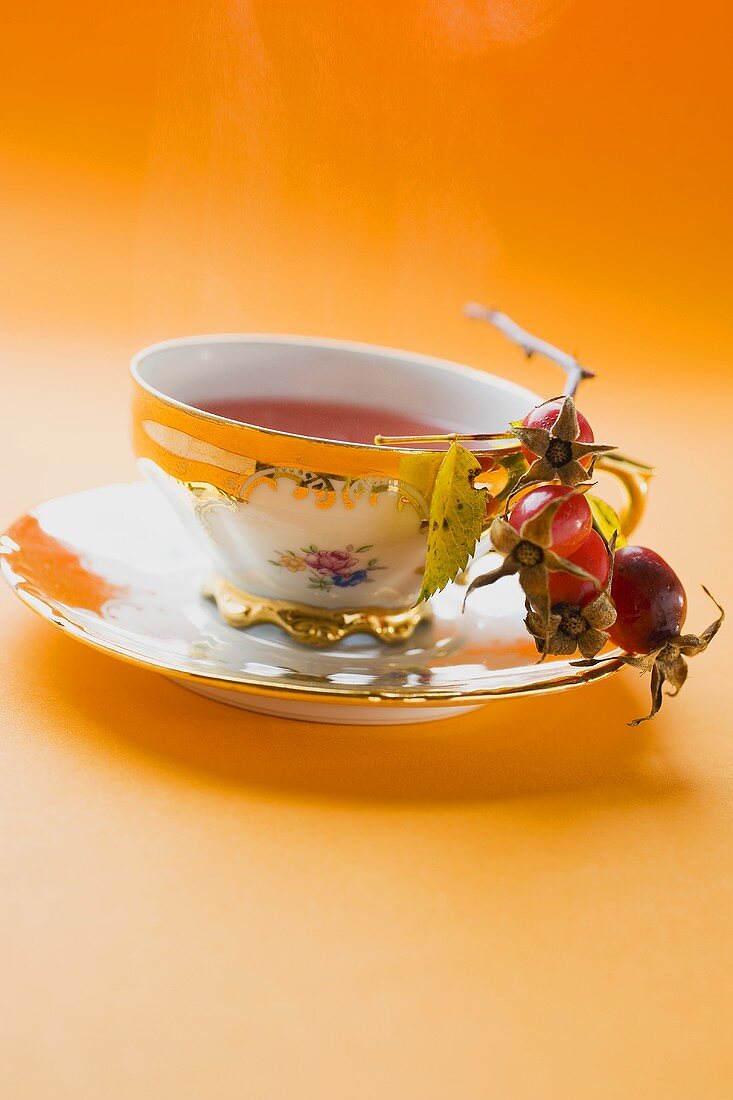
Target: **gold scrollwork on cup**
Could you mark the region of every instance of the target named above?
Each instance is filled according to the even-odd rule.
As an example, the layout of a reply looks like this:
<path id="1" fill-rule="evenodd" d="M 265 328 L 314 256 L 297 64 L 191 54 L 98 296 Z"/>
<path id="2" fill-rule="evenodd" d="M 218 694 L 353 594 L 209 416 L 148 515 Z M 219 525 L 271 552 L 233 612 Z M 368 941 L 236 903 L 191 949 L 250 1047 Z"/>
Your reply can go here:
<path id="1" fill-rule="evenodd" d="M 200 482 L 185 482 L 184 486 L 193 499 L 193 509 L 196 517 L 209 534 L 213 534 L 210 526 L 208 513 L 215 507 L 223 507 L 231 511 L 236 511 L 239 505 L 238 498 L 219 489 L 211 484 Z"/>
<path id="2" fill-rule="evenodd" d="M 414 507 L 421 519 L 427 519 L 429 512 L 427 501 L 418 490 L 398 479 L 390 478 L 345 477 L 334 474 L 317 472 L 294 468 L 281 468 L 258 463 L 253 471 L 244 481 L 239 490 L 239 498 L 247 504 L 255 489 L 265 483 L 275 490 L 281 480 L 288 480 L 294 483 L 293 498 L 300 500 L 312 495 L 318 508 L 330 509 L 339 499 L 345 507 L 351 509 L 366 496 L 370 505 L 375 506 L 380 495 L 386 493 L 396 494 L 398 511 L 407 505 Z"/>

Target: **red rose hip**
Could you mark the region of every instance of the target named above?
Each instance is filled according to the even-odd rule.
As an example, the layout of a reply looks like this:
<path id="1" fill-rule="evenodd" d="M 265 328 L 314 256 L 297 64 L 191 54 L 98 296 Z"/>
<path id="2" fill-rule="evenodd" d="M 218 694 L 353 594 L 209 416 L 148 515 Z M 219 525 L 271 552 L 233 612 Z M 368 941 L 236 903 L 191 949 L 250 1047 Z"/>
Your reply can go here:
<path id="1" fill-rule="evenodd" d="M 686 618 L 687 602 L 684 587 L 672 568 L 655 551 L 637 546 L 626 546 L 616 552 L 611 593 L 617 612 L 617 620 L 609 630 L 612 640 L 629 653 L 642 654 L 651 652 L 670 639 L 679 635 Z"/>
<path id="2" fill-rule="evenodd" d="M 533 518 L 546 506 L 559 498 L 565 497 L 567 501 L 559 506 L 552 523 L 552 550 L 563 558 L 574 553 L 586 540 L 592 530 L 592 517 L 589 506 L 583 494 L 570 487 L 552 483 L 534 488 L 520 498 L 508 517 L 512 527 L 519 531 L 524 523 Z"/>
<path id="3" fill-rule="evenodd" d="M 563 603 L 582 608 L 598 596 L 598 590 L 591 581 L 567 573 L 549 572 L 548 581 L 550 600 L 552 605 Z M 567 558 L 570 562 L 580 567 L 597 579 L 601 590 L 606 584 L 609 576 L 610 560 L 608 550 L 603 540 L 595 530 L 591 530 L 590 534 L 577 550 Z"/>
<path id="4" fill-rule="evenodd" d="M 565 399 L 558 398 L 546 402 L 531 410 L 522 422 L 522 427 L 533 428 L 540 428 L 551 431 L 557 420 Z M 594 434 L 590 425 L 586 418 L 576 408 L 579 432 L 577 442 L 586 443 L 594 443 Z M 537 456 L 522 444 L 522 452 L 529 465 L 533 462 Z M 593 456 L 581 459 L 582 465 L 589 466 Z"/>

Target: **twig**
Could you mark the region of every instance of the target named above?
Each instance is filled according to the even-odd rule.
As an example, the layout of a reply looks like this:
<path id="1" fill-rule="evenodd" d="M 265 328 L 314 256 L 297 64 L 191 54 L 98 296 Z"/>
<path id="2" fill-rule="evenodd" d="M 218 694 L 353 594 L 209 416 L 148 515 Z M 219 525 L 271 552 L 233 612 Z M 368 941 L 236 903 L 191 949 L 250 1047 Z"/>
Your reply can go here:
<path id="1" fill-rule="evenodd" d="M 558 365 L 566 373 L 566 383 L 564 391 L 565 396 L 574 396 L 582 380 L 594 377 L 594 373 L 581 365 L 575 357 L 565 352 L 546 341 L 533 336 L 502 312 L 474 303 L 468 303 L 464 308 L 465 315 L 471 318 L 482 320 L 492 325 L 511 341 L 519 346 L 529 359 L 536 354 L 541 355 Z"/>

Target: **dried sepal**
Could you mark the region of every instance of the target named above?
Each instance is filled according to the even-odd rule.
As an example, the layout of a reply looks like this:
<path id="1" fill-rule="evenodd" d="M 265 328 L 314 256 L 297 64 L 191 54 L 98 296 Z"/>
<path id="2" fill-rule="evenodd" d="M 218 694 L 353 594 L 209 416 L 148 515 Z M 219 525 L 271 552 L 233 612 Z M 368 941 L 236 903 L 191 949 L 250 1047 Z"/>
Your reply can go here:
<path id="1" fill-rule="evenodd" d="M 719 613 L 717 617 L 703 632 L 699 637 L 694 635 L 681 635 L 678 642 L 681 654 L 685 656 L 695 656 L 704 651 L 720 629 L 725 617 L 725 611 L 706 586 L 702 585 L 703 590 L 708 597 L 715 605 Z"/>
<path id="2" fill-rule="evenodd" d="M 569 656 L 579 650 L 584 659 L 592 659 L 605 646 L 609 638 L 607 630 L 616 621 L 616 610 L 610 595 L 615 545 L 615 536 L 607 546 L 610 560 L 608 577 L 604 588 L 588 603 L 583 607 L 562 602 L 552 606 L 547 617 L 537 614 L 529 607 L 525 621 L 528 631 L 533 635 L 539 652 L 543 655 Z"/>
<path id="3" fill-rule="evenodd" d="M 497 517 L 493 521 L 489 530 L 490 539 L 495 550 L 505 556 L 509 555 L 520 540 L 518 533 L 504 517 Z"/>
<path id="4" fill-rule="evenodd" d="M 533 609 L 541 615 L 545 624 L 549 623 L 550 607 L 548 583 L 548 571 L 569 573 L 591 582 L 598 588 L 598 581 L 590 573 L 551 550 L 552 524 L 559 507 L 566 502 L 567 497 L 562 497 L 547 502 L 541 510 L 525 522 L 518 532 L 503 516 L 494 520 L 489 531 L 490 537 L 494 547 L 505 559 L 499 567 L 474 579 L 467 589 L 466 599 L 477 589 L 494 583 L 502 577 L 517 574 L 522 588 Z"/>
<path id="5" fill-rule="evenodd" d="M 542 659 L 549 655 L 558 656 L 568 656 L 574 654 L 577 648 L 577 643 L 561 630 L 562 620 L 562 614 L 552 610 L 546 618 L 532 609 L 531 604 L 527 600 L 526 609 L 525 625 L 529 633 L 533 636 Z"/>
<path id="6" fill-rule="evenodd" d="M 649 654 L 637 655 L 628 655 L 623 658 L 625 663 L 644 672 L 651 672 L 651 695 L 652 705 L 648 715 L 634 720 L 628 724 L 634 727 L 654 717 L 658 712 L 662 704 L 664 695 L 663 686 L 668 683 L 671 689 L 667 694 L 675 696 L 679 692 L 687 679 L 688 671 L 686 657 L 692 657 L 704 652 L 720 628 L 725 617 L 725 611 L 704 585 L 705 592 L 718 609 L 719 614 L 700 636 L 690 634 L 673 637 Z"/>
<path id="7" fill-rule="evenodd" d="M 563 485 L 576 486 L 588 478 L 588 471 L 580 461 L 590 455 L 594 460 L 599 454 L 615 450 L 614 446 L 578 442 L 580 432 L 575 405 L 572 396 L 566 396 L 555 422 L 551 429 L 516 426 L 511 430 L 521 443 L 537 457 L 515 487 L 516 491 L 538 482 L 550 482 L 558 479 Z"/>

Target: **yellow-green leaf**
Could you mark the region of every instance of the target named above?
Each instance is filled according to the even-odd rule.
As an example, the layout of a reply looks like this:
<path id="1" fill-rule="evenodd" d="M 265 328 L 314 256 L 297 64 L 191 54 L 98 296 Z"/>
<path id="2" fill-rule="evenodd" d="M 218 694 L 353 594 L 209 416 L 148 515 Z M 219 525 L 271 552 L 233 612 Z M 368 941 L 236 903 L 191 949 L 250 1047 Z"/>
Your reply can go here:
<path id="1" fill-rule="evenodd" d="M 605 501 L 588 493 L 586 499 L 590 507 L 593 520 L 593 526 L 606 542 L 610 542 L 613 534 L 617 533 L 616 548 L 618 549 L 628 544 L 622 532 L 620 519 L 614 509 Z"/>
<path id="2" fill-rule="evenodd" d="M 474 488 L 474 481 L 481 468 L 472 452 L 454 442 L 443 457 L 436 475 L 431 499 L 425 572 L 419 599 L 423 601 L 450 583 L 467 564 L 481 535 L 486 513 L 487 490 Z"/>
<path id="3" fill-rule="evenodd" d="M 416 451 L 415 453 L 402 455 L 399 464 L 399 480 L 409 487 L 418 490 L 428 505 L 430 504 L 439 468 L 444 457 L 444 453 L 437 451 Z"/>

